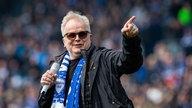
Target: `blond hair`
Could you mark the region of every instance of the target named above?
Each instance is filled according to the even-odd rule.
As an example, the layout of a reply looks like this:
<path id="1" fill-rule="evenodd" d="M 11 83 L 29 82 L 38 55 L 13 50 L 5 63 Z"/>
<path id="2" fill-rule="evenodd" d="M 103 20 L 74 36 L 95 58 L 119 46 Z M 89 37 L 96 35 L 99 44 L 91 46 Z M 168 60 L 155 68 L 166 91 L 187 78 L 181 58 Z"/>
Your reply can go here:
<path id="1" fill-rule="evenodd" d="M 80 19 L 86 24 L 87 28 L 88 31 L 91 32 L 90 27 L 90 25 L 88 17 L 84 16 L 86 15 L 81 15 L 80 12 L 69 11 L 66 15 L 65 17 L 64 15 L 64 17 L 61 24 L 61 31 L 63 38 L 65 34 L 64 28 L 65 28 L 67 22 L 72 19 L 76 18 Z"/>

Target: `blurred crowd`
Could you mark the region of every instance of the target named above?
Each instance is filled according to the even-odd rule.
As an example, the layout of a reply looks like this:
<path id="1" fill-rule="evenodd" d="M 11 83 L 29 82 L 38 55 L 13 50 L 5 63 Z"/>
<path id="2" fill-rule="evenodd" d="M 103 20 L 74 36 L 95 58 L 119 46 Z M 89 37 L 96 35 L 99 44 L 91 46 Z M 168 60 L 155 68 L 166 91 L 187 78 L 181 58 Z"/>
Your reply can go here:
<path id="1" fill-rule="evenodd" d="M 128 95 L 133 101 L 136 108 L 192 108 L 192 0 L 1 0 L 0 3 L 0 108 L 38 108 L 37 103 L 37 98 L 40 86 L 40 78 L 43 72 L 49 68 L 49 61 L 56 55 L 62 53 L 63 49 L 62 39 L 60 30 L 60 26 L 63 16 L 70 10 L 80 11 L 89 17 L 91 24 L 94 44 L 108 48 L 120 50 L 122 37 L 120 31 L 124 24 L 131 16 L 135 15 L 137 19 L 133 22 L 139 27 L 140 33 L 139 35 L 142 39 L 142 43 L 144 59 L 144 63 L 139 71 L 131 75 L 123 75 L 120 80 Z"/>

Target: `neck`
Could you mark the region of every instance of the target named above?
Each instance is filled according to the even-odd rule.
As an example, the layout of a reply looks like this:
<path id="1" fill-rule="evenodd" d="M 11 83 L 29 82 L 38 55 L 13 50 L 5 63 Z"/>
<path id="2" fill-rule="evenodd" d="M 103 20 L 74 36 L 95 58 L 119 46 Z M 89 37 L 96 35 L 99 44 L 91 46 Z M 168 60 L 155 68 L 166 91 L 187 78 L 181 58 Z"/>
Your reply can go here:
<path id="1" fill-rule="evenodd" d="M 80 58 L 81 56 L 82 55 L 77 55 L 75 56 L 70 56 L 70 60 L 74 60 Z"/>

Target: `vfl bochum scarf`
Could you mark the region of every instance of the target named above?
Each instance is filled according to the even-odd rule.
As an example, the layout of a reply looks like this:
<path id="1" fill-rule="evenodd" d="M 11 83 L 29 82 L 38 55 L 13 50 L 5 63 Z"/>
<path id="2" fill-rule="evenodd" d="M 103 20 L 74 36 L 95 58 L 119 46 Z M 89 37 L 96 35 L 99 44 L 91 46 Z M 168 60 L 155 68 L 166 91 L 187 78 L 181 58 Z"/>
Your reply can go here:
<path id="1" fill-rule="evenodd" d="M 66 78 L 69 62 L 69 54 L 67 51 L 66 55 L 65 55 L 60 68 L 58 72 L 58 76 L 56 80 L 56 84 L 55 88 L 54 95 L 52 103 L 51 108 L 79 108 L 79 96 L 80 88 L 80 84 L 82 69 L 84 62 L 83 56 L 78 63 L 74 72 L 74 74 L 72 78 L 68 93 L 67 99 L 63 98 L 65 97 L 65 88 Z M 64 100 L 66 100 L 66 106 L 64 106 Z"/>

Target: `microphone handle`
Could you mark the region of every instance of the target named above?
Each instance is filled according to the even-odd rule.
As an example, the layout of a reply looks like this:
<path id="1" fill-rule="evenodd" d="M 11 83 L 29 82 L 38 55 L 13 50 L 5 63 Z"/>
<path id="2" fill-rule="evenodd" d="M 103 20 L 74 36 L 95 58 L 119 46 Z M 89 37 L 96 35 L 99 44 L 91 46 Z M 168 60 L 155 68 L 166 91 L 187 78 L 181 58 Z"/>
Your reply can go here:
<path id="1" fill-rule="evenodd" d="M 51 67 L 50 70 L 50 72 L 54 74 L 58 72 L 56 71 L 58 71 L 60 67 L 59 63 L 55 62 L 54 62 Z M 46 93 L 50 86 L 51 85 L 45 84 L 47 85 L 43 85 L 43 87 L 41 91 L 42 94 L 43 92 Z"/>

